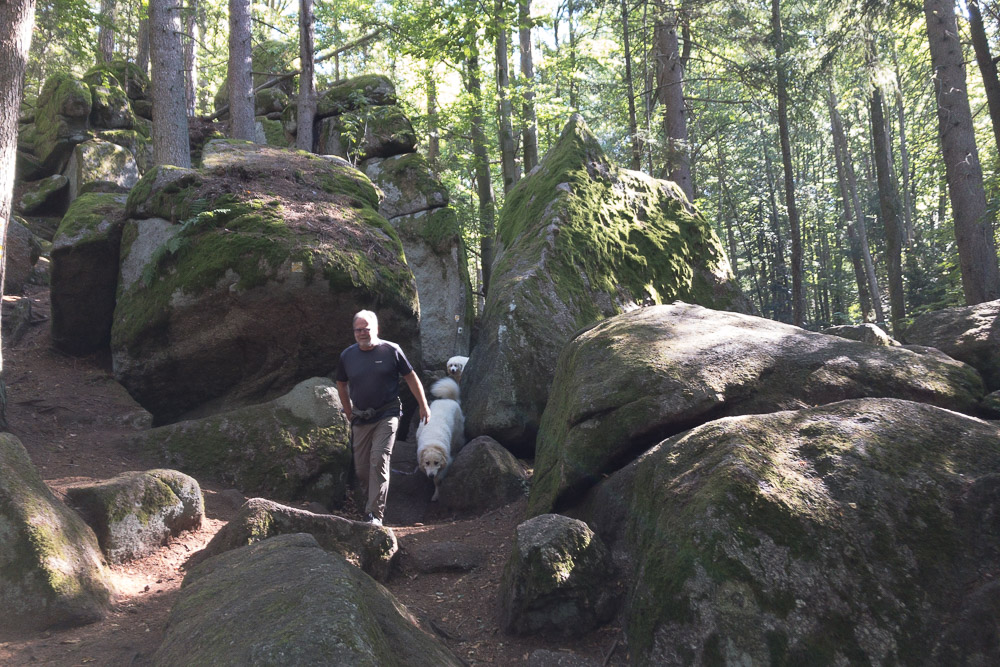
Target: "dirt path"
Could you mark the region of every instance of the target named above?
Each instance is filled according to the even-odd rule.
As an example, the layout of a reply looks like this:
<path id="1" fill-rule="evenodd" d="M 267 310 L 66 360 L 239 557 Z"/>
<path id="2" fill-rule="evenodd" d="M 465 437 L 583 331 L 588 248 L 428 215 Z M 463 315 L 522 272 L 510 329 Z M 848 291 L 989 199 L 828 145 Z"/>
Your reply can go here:
<path id="1" fill-rule="evenodd" d="M 386 586 L 413 612 L 428 621 L 455 653 L 470 665 L 625 665 L 627 661 L 619 627 L 613 624 L 576 640 L 510 637 L 499 629 L 497 619 L 497 586 L 508 555 L 513 531 L 525 514 L 523 501 L 473 519 L 457 520 L 435 516 L 434 508 L 412 499 L 421 487 L 421 480 L 411 480 L 395 474 L 386 518 L 400 542 L 400 569 Z M 29 288 L 36 322 L 18 343 L 7 348 L 5 335 L 4 363 L 8 388 L 10 431 L 21 440 L 44 479 L 58 494 L 74 482 L 106 479 L 123 472 L 159 467 L 163 463 L 129 447 L 129 435 L 141 426 L 142 412 L 112 377 L 108 355 L 74 358 L 51 349 L 48 331 L 48 290 Z M 110 569 L 121 593 L 115 610 L 101 622 L 79 628 L 45 632 L 0 644 L 0 665 L 148 665 L 162 639 L 169 610 L 177 596 L 188 557 L 203 547 L 236 511 L 231 492 L 208 479 L 198 479 L 205 496 L 207 518 L 200 530 L 182 535 L 147 558 Z M 469 571 L 424 573 L 415 556 L 441 544 L 478 553 L 479 565 Z M 399 455 L 405 459 L 407 444 L 401 443 Z M 358 518 L 349 508 L 340 514 Z"/>

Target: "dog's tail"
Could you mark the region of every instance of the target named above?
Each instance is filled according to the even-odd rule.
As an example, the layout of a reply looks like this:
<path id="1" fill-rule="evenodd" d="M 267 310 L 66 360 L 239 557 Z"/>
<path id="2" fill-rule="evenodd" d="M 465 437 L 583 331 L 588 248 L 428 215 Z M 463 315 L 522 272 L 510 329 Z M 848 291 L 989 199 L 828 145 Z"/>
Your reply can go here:
<path id="1" fill-rule="evenodd" d="M 438 398 L 445 398 L 459 401 L 460 397 L 460 391 L 458 383 L 454 379 L 446 377 L 436 381 L 431 388 L 431 394 Z"/>

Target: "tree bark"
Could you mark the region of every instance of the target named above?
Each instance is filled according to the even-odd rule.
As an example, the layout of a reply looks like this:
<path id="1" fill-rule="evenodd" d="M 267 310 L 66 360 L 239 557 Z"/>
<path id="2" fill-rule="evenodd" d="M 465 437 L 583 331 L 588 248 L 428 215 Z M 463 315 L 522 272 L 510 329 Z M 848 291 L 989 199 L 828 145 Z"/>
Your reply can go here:
<path id="1" fill-rule="evenodd" d="M 977 63 L 982 76 L 994 137 L 998 151 L 1000 151 L 1000 83 L 996 64 L 992 57 L 980 9 L 980 0 L 968 0 L 967 5 L 969 13 L 970 30 Z"/>
<path id="2" fill-rule="evenodd" d="M 153 112 L 152 137 L 154 161 L 157 165 L 191 166 L 186 108 L 185 79 L 183 71 L 183 59 L 180 38 L 181 21 L 179 0 L 150 0 L 150 38 L 152 72 L 151 81 Z"/>
<path id="3" fill-rule="evenodd" d="M 440 153 L 440 139 L 436 82 L 432 64 L 424 71 L 424 76 L 427 99 L 428 134 L 427 160 L 431 168 L 437 171 L 437 163 Z"/>
<path id="4" fill-rule="evenodd" d="M 923 5 L 934 74 L 938 113 L 938 125 L 954 222 L 955 234 L 965 298 L 969 305 L 1000 298 L 1000 273 L 991 221 L 987 208 L 981 166 L 975 140 L 970 107 L 966 90 L 966 73 L 954 9 L 954 0 L 924 0 Z"/>
<path id="5" fill-rule="evenodd" d="M 630 43 L 630 31 L 627 4 L 626 0 L 621 0 L 621 16 L 624 54 L 625 76 L 627 100 L 628 104 L 629 132 L 631 147 L 631 156 L 630 169 L 638 171 L 641 167 L 641 149 L 639 137 L 635 104 L 635 97 L 632 70 L 632 59 Z"/>
<path id="6" fill-rule="evenodd" d="M 786 66 L 784 60 L 784 47 L 780 13 L 780 0 L 771 0 L 771 21 L 776 59 L 777 97 L 777 111 L 782 160 L 784 172 L 785 197 L 791 236 L 792 308 L 792 323 L 798 326 L 804 326 L 804 303 L 802 247 L 800 221 L 796 201 L 787 109 L 788 102 Z"/>
<path id="7" fill-rule="evenodd" d="M 116 9 L 115 0 L 101 0 L 100 8 L 101 16 L 101 22 L 98 27 L 98 64 L 105 64 L 110 63 L 113 58 L 115 39 L 115 29 L 114 31 Z"/>
<path id="8" fill-rule="evenodd" d="M 528 173 L 538 164 L 539 158 L 538 154 L 537 121 L 534 103 L 534 75 L 530 17 L 530 0 L 521 0 L 518 4 L 520 67 L 521 74 L 520 81 L 523 90 L 522 121 L 523 125 L 522 136 L 524 174 Z"/>
<path id="9" fill-rule="evenodd" d="M 894 66 L 897 83 L 895 94 L 895 102 L 899 134 L 899 144 L 902 178 L 902 195 L 904 230 L 904 244 L 909 248 L 914 236 L 912 213 L 913 209 L 911 195 L 909 152 L 907 143 L 906 126 L 903 97 L 901 88 L 902 84 L 902 79 L 895 47 L 893 53 Z"/>
<path id="10" fill-rule="evenodd" d="M 139 25 L 137 41 L 137 47 L 136 66 L 145 74 L 149 75 L 150 53 L 150 22 L 148 16 L 140 20 Z"/>
<path id="11" fill-rule="evenodd" d="M 771 293 L 772 311 L 775 319 L 782 322 L 791 322 L 791 314 L 788 301 L 787 274 L 777 200 L 775 189 L 775 178 L 773 172 L 773 166 L 768 146 L 765 145 L 764 150 L 766 181 L 768 185 L 769 216 L 774 237 L 774 260 L 772 267 Z"/>
<path id="12" fill-rule="evenodd" d="M 18 134 L 18 110 L 21 104 L 25 70 L 30 47 L 35 10 L 35 0 L 9 0 L 0 4 L 0 25 L 5 26 L 0 32 L 0 108 L 7 112 L 0 114 L 0 237 L 3 241 L 0 251 L 0 298 L 3 293 L 3 283 L 7 264 L 6 239 L 12 204 Z M 2 352 L 0 355 L 0 430 L 8 430 L 7 401 Z"/>
<path id="13" fill-rule="evenodd" d="M 471 115 L 471 128 L 476 186 L 480 224 L 480 255 L 482 279 L 481 284 L 483 296 L 487 294 L 489 288 L 494 254 L 495 219 L 495 199 L 492 184 L 482 108 L 482 88 L 478 54 L 474 52 L 466 61 L 467 73 L 467 90 L 470 94 L 472 104 Z"/>
<path id="14" fill-rule="evenodd" d="M 299 0 L 300 56 L 301 72 L 299 76 L 299 88 L 297 104 L 296 147 L 312 153 L 314 149 L 313 128 L 317 102 L 314 71 L 315 67 L 315 51 L 314 47 L 315 21 L 313 9 L 313 0 Z"/>
<path id="15" fill-rule="evenodd" d="M 505 0 L 495 0 L 494 6 L 496 27 L 495 54 L 496 62 L 498 105 L 499 109 L 498 137 L 501 156 L 501 172 L 504 194 L 508 194 L 520 178 L 516 162 L 516 144 L 512 124 L 512 106 L 509 96 L 510 89 L 508 55 L 508 28 L 505 18 Z"/>
<path id="16" fill-rule="evenodd" d="M 198 28 L 197 16 L 198 12 L 198 0 L 190 0 L 184 12 L 185 33 L 184 44 L 185 75 L 187 107 L 187 114 L 189 118 L 194 118 L 197 114 L 197 86 L 198 64 L 197 54 Z"/>
<path id="17" fill-rule="evenodd" d="M 230 31 L 229 36 L 228 82 L 230 125 L 230 136 L 235 139 L 255 141 L 254 92 L 252 73 L 252 51 L 249 6 L 249 0 L 229 0 Z"/>
<path id="18" fill-rule="evenodd" d="M 665 170 L 667 178 L 677 183 L 690 201 L 694 200 L 685 105 L 683 91 L 683 70 L 677 33 L 678 15 L 661 1 L 657 1 L 658 15 L 655 28 L 657 55 L 657 77 L 658 99 L 662 106 L 665 155 Z"/>

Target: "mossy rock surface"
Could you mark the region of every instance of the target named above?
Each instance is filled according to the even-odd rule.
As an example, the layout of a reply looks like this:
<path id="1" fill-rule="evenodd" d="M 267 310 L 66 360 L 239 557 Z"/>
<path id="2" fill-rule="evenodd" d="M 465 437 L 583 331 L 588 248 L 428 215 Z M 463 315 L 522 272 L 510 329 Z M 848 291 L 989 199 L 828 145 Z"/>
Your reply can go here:
<path id="1" fill-rule="evenodd" d="M 922 314 L 904 331 L 903 338 L 906 343 L 937 348 L 952 357 L 973 366 L 981 373 L 989 391 L 1000 390 L 1000 299 L 970 306 L 956 307 Z"/>
<path id="2" fill-rule="evenodd" d="M 0 439 L 0 542 L 4 546 L 0 551 L 0 639 L 8 640 L 23 634 L 48 628 L 84 625 L 105 618 L 115 594 L 115 589 L 104 564 L 95 534 L 79 516 L 56 498 L 40 477 L 21 442 L 10 433 L 1 433 Z"/>
<path id="3" fill-rule="evenodd" d="M 64 212 L 68 204 L 68 190 L 69 182 L 65 175 L 56 174 L 29 184 L 22 195 L 18 208 L 22 215 L 52 215 Z"/>
<path id="4" fill-rule="evenodd" d="M 134 129 L 96 130 L 97 138 L 119 145 L 128 150 L 133 155 L 140 174 L 144 174 L 153 167 L 152 142 L 146 122 L 137 122 Z"/>
<path id="5" fill-rule="evenodd" d="M 283 125 L 280 120 L 273 120 L 263 116 L 258 116 L 255 120 L 256 143 L 285 148 L 290 148 L 294 147 L 294 139 L 285 133 Z"/>
<path id="6" fill-rule="evenodd" d="M 46 175 L 61 172 L 74 146 L 88 139 L 90 135 L 88 129 L 92 103 L 92 96 L 89 86 L 81 80 L 68 73 L 63 72 L 52 75 L 47 79 L 39 96 L 35 124 L 33 152 Z"/>
<path id="7" fill-rule="evenodd" d="M 118 59 L 111 62 L 106 67 L 125 90 L 130 100 L 149 100 L 150 83 L 147 75 L 139 66 L 132 62 Z M 99 71 L 105 68 L 98 66 L 88 72 Z"/>
<path id="8" fill-rule="evenodd" d="M 166 636 L 153 658 L 153 665 L 202 664 L 241 666 L 251 664 L 330 665 L 441 667 L 463 665 L 435 635 L 417 624 L 415 617 L 383 587 L 339 555 L 324 550 L 311 535 L 296 534 L 279 536 L 211 558 L 188 573 L 169 618 Z"/>
<path id="9" fill-rule="evenodd" d="M 373 106 L 395 105 L 397 101 L 395 87 L 387 76 L 371 74 L 350 78 L 336 83 L 321 94 L 317 102 L 316 120 L 322 119 L 329 116 Z"/>
<path id="10" fill-rule="evenodd" d="M 74 200 L 55 233 L 51 253 L 51 332 L 53 344 L 65 353 L 83 355 L 107 348 L 110 338 L 119 268 L 119 250 L 125 218 L 126 194 L 86 193 Z"/>
<path id="11" fill-rule="evenodd" d="M 24 223 L 23 219 L 13 217 L 8 225 L 5 250 L 6 268 L 4 280 L 4 293 L 10 295 L 16 295 L 22 292 L 26 283 L 31 281 L 33 270 L 38 261 L 42 251 L 42 243 Z"/>
<path id="12" fill-rule="evenodd" d="M 942 356 L 923 355 L 898 347 L 880 347 L 816 333 L 762 318 L 678 303 L 640 309 L 605 320 L 576 336 L 565 348 L 558 363 L 551 397 L 541 421 L 529 509 L 530 515 L 552 511 L 664 438 L 720 416 L 778 411 L 865 397 L 904 398 L 975 415 L 983 393 L 981 380 L 973 368 Z"/>
<path id="13" fill-rule="evenodd" d="M 383 158 L 414 151 L 416 144 L 416 135 L 410 121 L 397 105 L 367 107 L 319 120 L 317 145 L 319 153 L 335 155 L 358 162 L 375 158 Z"/>
<path id="14" fill-rule="evenodd" d="M 102 550 L 111 563 L 121 563 L 141 558 L 158 550 L 170 537 L 200 527 L 204 514 L 204 504 L 200 486 L 193 478 L 174 470 L 152 470 L 143 472 L 128 472 L 102 482 L 72 486 L 66 491 L 69 502 L 77 508 L 95 532 Z"/>
<path id="15" fill-rule="evenodd" d="M 324 549 L 339 554 L 377 580 L 383 581 L 387 579 L 399 548 L 394 534 L 389 528 L 377 527 L 365 522 L 354 521 L 330 514 L 316 514 L 261 498 L 250 498 L 239 511 L 190 562 L 192 566 L 210 557 L 280 535 L 303 533 L 311 534 Z"/>
<path id="16" fill-rule="evenodd" d="M 160 454 L 167 465 L 193 475 L 206 475 L 245 492 L 282 500 L 312 500 L 328 504 L 341 503 L 346 492 L 351 463 L 349 426 L 340 411 L 339 399 L 333 382 L 325 378 L 314 378 L 302 382 L 286 395 L 268 403 L 248 406 L 200 419 L 185 421 L 153 429 L 134 436 L 135 445 Z"/>
<path id="17" fill-rule="evenodd" d="M 490 435 L 517 454 L 530 456 L 561 348 L 579 328 L 644 303 L 661 303 L 683 299 L 714 308 L 740 310 L 748 307 L 731 272 L 722 247 L 707 221 L 691 207 L 675 184 L 617 168 L 606 157 L 581 117 L 574 116 L 534 173 L 521 180 L 507 198 L 497 226 L 498 243 L 484 312 L 481 337 L 463 376 L 463 396 L 469 434 Z"/>
<path id="18" fill-rule="evenodd" d="M 128 193 L 139 180 L 139 170 L 134 156 L 129 150 L 115 143 L 95 138 L 78 144 L 74 149 L 66 170 L 69 181 L 69 195 L 71 200 L 86 192 L 115 192 Z"/>
<path id="19" fill-rule="evenodd" d="M 529 481 L 524 467 L 512 454 L 491 438 L 483 436 L 466 443 L 456 455 L 440 488 L 439 506 L 458 513 L 481 515 L 523 498 L 527 493 Z"/>
<path id="20" fill-rule="evenodd" d="M 92 69 L 82 78 L 90 89 L 92 100 L 92 110 L 90 116 L 90 125 L 95 128 L 118 129 L 131 129 L 135 123 L 135 117 L 133 113 L 128 95 L 110 67 L 106 66 Z"/>
<path id="21" fill-rule="evenodd" d="M 331 373 L 342 349 L 352 343 L 351 318 L 363 306 L 376 309 L 384 336 L 402 345 L 413 364 L 421 365 L 415 283 L 396 231 L 376 211 L 378 196 L 371 182 L 355 168 L 306 153 L 241 142 L 215 139 L 205 146 L 202 169 L 157 168 L 146 174 L 129 194 L 128 211 L 135 220 L 127 225 L 122 244 L 122 276 L 111 336 L 116 376 L 161 423 L 181 418 L 197 408 L 201 413 L 275 398 L 304 378 Z M 168 221 L 157 243 L 137 231 L 150 218 Z"/>
<path id="22" fill-rule="evenodd" d="M 738 659 L 751 664 L 969 664 L 960 654 L 942 658 L 942 640 L 961 621 L 954 612 L 966 606 L 978 583 L 995 579 L 1000 533 L 995 521 L 1000 495 L 1000 427 L 933 406 L 894 399 L 859 399 L 802 410 L 719 419 L 668 439 L 600 484 L 576 512 L 625 560 L 630 577 L 624 623 L 634 664 L 722 664 Z M 997 662 L 1000 649 L 994 644 L 982 665 Z"/>
<path id="23" fill-rule="evenodd" d="M 397 216 L 411 214 L 430 209 L 447 206 L 449 199 L 448 192 L 420 153 L 412 152 L 385 158 L 377 158 L 365 161 L 362 166 L 364 171 L 383 194 L 379 207 L 380 213 L 389 220 Z"/>

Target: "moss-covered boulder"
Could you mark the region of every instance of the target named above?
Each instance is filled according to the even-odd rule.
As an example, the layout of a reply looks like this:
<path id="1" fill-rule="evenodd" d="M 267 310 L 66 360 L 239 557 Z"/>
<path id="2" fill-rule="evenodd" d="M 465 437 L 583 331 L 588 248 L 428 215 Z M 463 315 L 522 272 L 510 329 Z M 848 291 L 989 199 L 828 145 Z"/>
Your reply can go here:
<path id="1" fill-rule="evenodd" d="M 154 552 L 167 542 L 170 537 L 200 527 L 204 514 L 204 504 L 200 486 L 196 480 L 178 471 L 160 469 L 141 472 L 127 472 L 105 481 L 71 486 L 66 491 L 67 499 L 81 514 L 96 534 L 101 548 L 108 560 L 113 563 L 121 563 L 140 558 Z"/>
<path id="2" fill-rule="evenodd" d="M 528 520 L 517 527 L 510 557 L 506 564 L 500 585 L 500 603 L 501 625 L 505 631 L 520 635 L 544 633 L 573 636 L 586 634 L 611 619 L 616 612 L 620 595 L 614 583 L 615 569 L 609 552 L 600 538 L 582 521 L 555 514 L 546 514 Z"/>
<path id="3" fill-rule="evenodd" d="M 125 91 L 129 99 L 133 101 L 140 100 L 148 100 L 150 96 L 150 84 L 149 79 L 144 70 L 132 62 L 120 59 L 116 59 L 109 63 L 106 67 Z"/>
<path id="4" fill-rule="evenodd" d="M 376 189 L 364 175 L 349 166 L 306 153 L 241 142 L 215 140 L 206 145 L 201 170 L 158 167 L 144 176 L 129 195 L 128 210 L 132 217 L 123 234 L 121 278 L 111 337 L 115 376 L 162 423 L 180 418 L 197 407 L 201 413 L 275 398 L 306 377 L 330 374 L 342 349 L 352 343 L 351 315 L 363 307 L 375 307 L 385 337 L 402 345 L 411 361 L 419 367 L 418 310 L 414 281 L 395 230 L 378 214 Z M 170 222 L 156 239 L 141 231 L 151 218 Z"/>
<path id="5" fill-rule="evenodd" d="M 691 207 L 676 184 L 617 168 L 605 155 L 580 116 L 574 115 L 536 171 L 520 181 L 508 196 L 497 226 L 497 246 L 478 344 L 463 374 L 463 402 L 468 434 L 489 435 L 520 455 L 530 455 L 560 350 L 577 329 L 644 303 L 662 303 L 683 299 L 714 308 L 740 310 L 748 307 L 732 274 L 721 244 L 706 220 Z"/>
<path id="6" fill-rule="evenodd" d="M 140 175 L 144 174 L 154 166 L 151 136 L 146 125 L 148 121 L 135 123 L 137 129 L 125 130 L 96 130 L 95 134 L 99 139 L 119 145 L 129 151 L 133 156 Z"/>
<path id="7" fill-rule="evenodd" d="M 294 148 L 294 137 L 291 137 L 285 133 L 282 121 L 270 119 L 264 116 L 258 116 L 255 120 L 255 143 L 286 148 Z"/>
<path id="8" fill-rule="evenodd" d="M 373 74 L 354 77 L 337 82 L 321 94 L 317 102 L 316 119 L 319 120 L 329 116 L 341 114 L 350 111 L 355 111 L 365 107 L 395 105 L 397 101 L 395 87 L 386 76 Z"/>
<path id="9" fill-rule="evenodd" d="M 984 397 L 981 405 L 981 409 L 986 416 L 991 419 L 1000 419 L 1000 390 L 991 393 Z"/>
<path id="10" fill-rule="evenodd" d="M 280 75 L 291 72 L 291 64 L 299 55 L 296 41 L 272 40 L 255 43 L 252 48 L 251 58 L 252 72 L 252 84 L 255 89 Z M 255 98 L 262 93 L 264 99 L 273 99 L 276 91 L 281 91 L 286 97 L 293 93 L 294 85 L 294 77 L 288 77 L 255 94 Z M 224 76 L 223 81 L 213 100 L 215 111 L 227 106 L 227 110 L 219 118 L 228 118 L 229 97 L 228 92 L 228 77 Z"/>
<path id="11" fill-rule="evenodd" d="M 414 151 L 416 144 L 416 134 L 409 119 L 397 105 L 367 107 L 322 119 L 318 124 L 317 153 L 335 155 L 355 161 L 362 161 L 374 158 L 382 158 Z"/>
<path id="12" fill-rule="evenodd" d="M 26 184 L 17 208 L 24 215 L 60 215 L 65 212 L 68 204 L 69 181 L 63 174 L 56 174 L 40 180 Z"/>
<path id="13" fill-rule="evenodd" d="M 88 192 L 127 193 L 139 180 L 138 166 L 132 153 L 118 144 L 98 139 L 92 139 L 76 145 L 65 171 L 69 181 L 69 196 L 71 201 L 77 197 Z"/>
<path id="14" fill-rule="evenodd" d="M 92 98 L 89 85 L 69 73 L 61 72 L 48 77 L 38 98 L 32 146 L 32 152 L 38 164 L 37 174 L 29 174 L 22 168 L 21 172 L 24 178 L 31 180 L 61 172 L 69 158 L 74 146 L 90 138 L 88 127 L 92 104 Z"/>
<path id="15" fill-rule="evenodd" d="M 952 357 L 973 366 L 981 373 L 989 391 L 1000 389 L 1000 299 L 969 306 L 956 307 L 922 314 L 902 333 L 905 343 L 937 348 Z"/>
<path id="16" fill-rule="evenodd" d="M 482 514 L 524 498 L 528 490 L 528 477 L 521 463 L 507 450 L 489 436 L 481 436 L 467 443 L 457 454 L 440 486 L 439 506 L 447 511 L 465 514 Z"/>
<path id="17" fill-rule="evenodd" d="M 78 355 L 90 354 L 109 345 L 118 277 L 120 241 L 125 220 L 126 194 L 88 193 L 77 198 L 64 216 L 54 237 L 50 253 L 51 333 L 53 345 L 67 353 Z"/>
<path id="18" fill-rule="evenodd" d="M 289 95 L 283 90 L 277 87 L 271 87 L 257 92 L 254 97 L 255 104 L 255 108 L 254 112 L 255 116 L 269 116 L 269 114 L 281 114 L 290 102 Z"/>
<path id="19" fill-rule="evenodd" d="M 996 555 L 1000 550 L 1000 426 L 940 408 L 896 399 L 860 399 L 802 410 L 719 419 L 670 438 L 597 486 L 578 513 L 625 563 L 629 579 L 624 625 L 634 664 L 992 664 L 1000 660 L 1000 648 L 994 639 L 982 662 L 966 660 L 981 648 L 971 643 L 944 651 L 943 640 L 969 621 L 961 610 L 973 608 L 977 588 L 999 575 Z"/>
<path id="20" fill-rule="evenodd" d="M 607 319 L 579 334 L 565 347 L 556 371 L 552 395 L 541 421 L 529 509 L 531 515 L 551 511 L 662 439 L 719 416 L 767 412 L 823 404 L 851 398 L 874 397 L 902 398 L 975 414 L 983 393 L 981 380 L 973 368 L 942 356 L 923 355 L 898 347 L 881 347 L 817 333 L 757 317 L 677 303 L 640 309 Z"/>
<path id="21" fill-rule="evenodd" d="M 448 191 L 437 176 L 431 169 L 425 157 L 419 153 L 411 152 L 384 158 L 376 158 L 363 162 L 362 168 L 375 185 L 379 187 L 383 194 L 379 207 L 380 213 L 388 219 L 444 206 L 449 203 Z"/>
<path id="22" fill-rule="evenodd" d="M 95 535 L 79 516 L 56 498 L 40 477 L 21 442 L 10 433 L 0 433 L 0 572 L 0 638 L 8 639 L 19 634 L 48 628 L 83 625 L 100 620 L 109 611 L 115 592 L 105 567 Z"/>
<path id="23" fill-rule="evenodd" d="M 7 230 L 5 254 L 6 258 L 6 269 L 4 285 L 4 293 L 10 295 L 17 295 L 22 293 L 24 286 L 31 278 L 33 269 L 41 254 L 41 244 L 39 240 L 28 228 L 20 218 L 13 217 L 8 224 Z"/>
<path id="24" fill-rule="evenodd" d="M 354 521 L 330 514 L 316 514 L 308 511 L 282 505 L 262 498 L 250 498 L 240 509 L 236 516 L 219 531 L 201 552 L 192 557 L 190 564 L 194 565 L 206 559 L 230 550 L 249 545 L 278 535 L 302 533 L 311 534 L 323 549 L 339 554 L 377 580 L 383 581 L 389 577 L 391 567 L 398 551 L 398 546 L 394 533 L 388 528 L 374 526 L 366 522 Z"/>
<path id="25" fill-rule="evenodd" d="M 184 421 L 137 434 L 133 440 L 138 447 L 158 452 L 170 466 L 195 475 L 206 475 L 248 493 L 284 500 L 305 499 L 330 504 L 342 501 L 346 492 L 351 463 L 349 426 L 342 413 L 338 394 L 332 381 L 318 377 L 301 382 L 289 393 L 271 402 L 248 406 L 201 419 Z"/>
<path id="26" fill-rule="evenodd" d="M 222 666 L 265 665 L 351 665 L 374 667 L 405 664 L 420 667 L 456 666 L 463 664 L 386 589 L 340 555 L 324 550 L 311 534 L 282 535 L 211 558 L 189 572 L 169 617 L 164 639 L 153 658 L 153 665 L 206 664 Z"/>
<path id="27" fill-rule="evenodd" d="M 135 119 L 128 95 L 110 67 L 105 65 L 93 68 L 84 75 L 83 80 L 90 88 L 92 100 L 92 108 L 90 116 L 90 125 L 95 128 L 118 129 L 131 129 L 135 123 Z"/>

